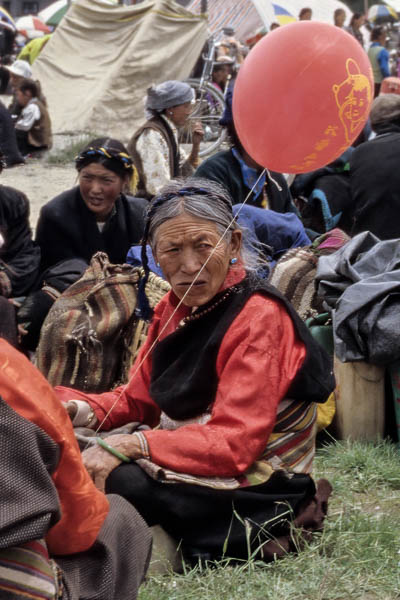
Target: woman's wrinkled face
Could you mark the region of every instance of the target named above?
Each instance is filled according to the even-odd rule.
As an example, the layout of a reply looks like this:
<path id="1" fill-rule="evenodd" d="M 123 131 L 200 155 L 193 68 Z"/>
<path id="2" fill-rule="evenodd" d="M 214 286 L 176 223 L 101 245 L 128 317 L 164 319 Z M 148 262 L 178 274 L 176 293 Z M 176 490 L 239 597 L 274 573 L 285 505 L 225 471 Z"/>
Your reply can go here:
<path id="1" fill-rule="evenodd" d="M 97 221 L 103 221 L 107 219 L 123 189 L 125 180 L 112 171 L 106 168 L 100 163 L 93 162 L 80 170 L 79 175 L 79 182 L 81 195 L 88 209 L 94 213 Z"/>
<path id="2" fill-rule="evenodd" d="M 154 253 L 164 275 L 178 298 L 182 299 L 211 253 L 216 248 L 214 253 L 183 301 L 186 306 L 193 307 L 201 306 L 211 300 L 220 289 L 228 272 L 231 258 L 239 256 L 241 241 L 241 234 L 240 230 L 233 230 L 230 243 L 219 241 L 221 236 L 215 223 L 211 221 L 186 214 L 182 214 L 163 223 L 158 229 L 156 233 Z"/>
<path id="3" fill-rule="evenodd" d="M 168 118 L 174 123 L 176 127 L 180 127 L 184 126 L 189 117 L 193 110 L 194 106 L 192 102 L 188 102 L 166 109 L 166 113 Z"/>

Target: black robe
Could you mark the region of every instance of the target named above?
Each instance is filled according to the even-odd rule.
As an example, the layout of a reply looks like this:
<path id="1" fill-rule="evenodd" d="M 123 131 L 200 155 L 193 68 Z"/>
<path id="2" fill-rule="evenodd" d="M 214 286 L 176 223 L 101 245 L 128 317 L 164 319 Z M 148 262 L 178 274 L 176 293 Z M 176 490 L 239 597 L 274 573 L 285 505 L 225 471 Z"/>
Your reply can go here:
<path id="1" fill-rule="evenodd" d="M 249 195 L 250 190 L 245 184 L 243 180 L 240 164 L 233 154 L 231 150 L 219 152 L 205 160 L 197 169 L 194 176 L 212 180 L 224 186 L 230 194 L 233 200 L 233 204 L 242 203 Z M 271 171 L 266 174 L 267 190 L 268 201 L 270 209 L 280 213 L 291 212 L 299 214 L 292 200 L 285 178 L 282 174 Z M 247 203 L 252 206 L 261 206 L 262 195 L 254 199 L 254 192 L 248 199 Z"/>
<path id="2" fill-rule="evenodd" d="M 373 139 L 358 146 L 353 153 L 350 162 L 350 176 L 351 198 L 353 213 L 353 222 L 352 235 L 365 231 L 370 231 L 382 240 L 400 238 L 399 216 L 400 212 L 400 171 L 398 166 L 400 146 L 400 128 L 394 125 L 391 129 Z"/>
<path id="3" fill-rule="evenodd" d="M 65 260 L 79 258 L 89 263 L 92 256 L 98 251 L 106 252 L 111 262 L 119 264 L 125 262 L 127 253 L 131 245 L 139 243 L 143 234 L 145 211 L 148 204 L 146 200 L 127 196 L 122 194 L 115 204 L 115 209 L 106 223 L 101 233 L 98 228 L 94 213 L 87 208 L 81 196 L 78 186 L 59 195 L 42 207 L 37 225 L 36 240 L 42 251 L 42 261 L 41 266 L 43 270 Z"/>
<path id="4" fill-rule="evenodd" d="M 25 194 L 11 187 L 5 186 L 0 186 L 0 231 L 4 239 L 4 244 L 0 249 L 0 269 L 7 275 L 11 285 L 9 296 L 16 297 L 26 295 L 34 285 L 38 277 L 40 261 L 40 250 L 33 241 L 29 221 L 29 202 Z"/>

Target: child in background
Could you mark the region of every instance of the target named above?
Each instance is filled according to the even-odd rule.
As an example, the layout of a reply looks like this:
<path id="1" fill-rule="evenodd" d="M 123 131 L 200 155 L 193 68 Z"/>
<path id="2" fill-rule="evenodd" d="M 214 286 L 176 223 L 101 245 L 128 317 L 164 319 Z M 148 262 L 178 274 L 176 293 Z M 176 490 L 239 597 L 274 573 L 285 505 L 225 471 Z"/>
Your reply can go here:
<path id="1" fill-rule="evenodd" d="M 52 143 L 51 122 L 46 106 L 38 99 L 38 90 L 35 82 L 24 78 L 16 92 L 16 98 L 22 109 L 20 116 L 15 124 L 18 146 L 21 153 L 24 156 L 40 150 L 51 148 Z"/>

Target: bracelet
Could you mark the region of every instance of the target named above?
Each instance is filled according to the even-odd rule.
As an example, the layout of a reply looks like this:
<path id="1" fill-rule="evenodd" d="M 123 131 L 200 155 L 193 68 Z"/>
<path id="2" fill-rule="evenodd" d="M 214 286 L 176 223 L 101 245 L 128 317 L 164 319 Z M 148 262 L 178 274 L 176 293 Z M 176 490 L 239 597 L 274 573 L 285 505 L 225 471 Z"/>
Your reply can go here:
<path id="1" fill-rule="evenodd" d="M 120 460 L 127 463 L 131 462 L 131 459 L 111 446 L 102 439 L 103 438 L 97 437 L 96 440 L 98 444 L 99 445 L 105 450 L 116 457 Z"/>
<path id="2" fill-rule="evenodd" d="M 141 431 L 137 431 L 132 434 L 134 435 L 138 438 L 142 454 L 144 459 L 150 459 L 150 457 L 148 445 L 146 438 Z"/>

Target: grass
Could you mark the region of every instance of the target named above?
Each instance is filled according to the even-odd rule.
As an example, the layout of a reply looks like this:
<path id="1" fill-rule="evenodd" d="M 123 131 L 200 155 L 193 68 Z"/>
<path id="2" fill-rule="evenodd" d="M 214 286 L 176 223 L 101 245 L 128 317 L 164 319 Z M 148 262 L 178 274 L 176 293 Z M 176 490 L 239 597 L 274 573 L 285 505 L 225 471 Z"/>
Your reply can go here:
<path id="1" fill-rule="evenodd" d="M 334 490 L 324 532 L 319 535 L 299 553 L 269 564 L 252 561 L 237 565 L 225 560 L 212 568 L 196 568 L 188 570 L 182 575 L 172 574 L 150 578 L 140 589 L 138 600 L 357 600 L 389 600 L 400 599 L 400 452 L 397 445 L 385 441 L 377 443 L 341 442 L 331 443 L 318 450 L 315 465 L 315 478 L 326 477 L 331 481 Z"/>
<path id="2" fill-rule="evenodd" d="M 92 133 L 87 133 L 72 137 L 71 140 L 62 148 L 50 151 L 47 157 L 47 162 L 52 165 L 60 166 L 73 163 L 75 158 L 84 147 L 92 140 L 102 136 Z"/>

